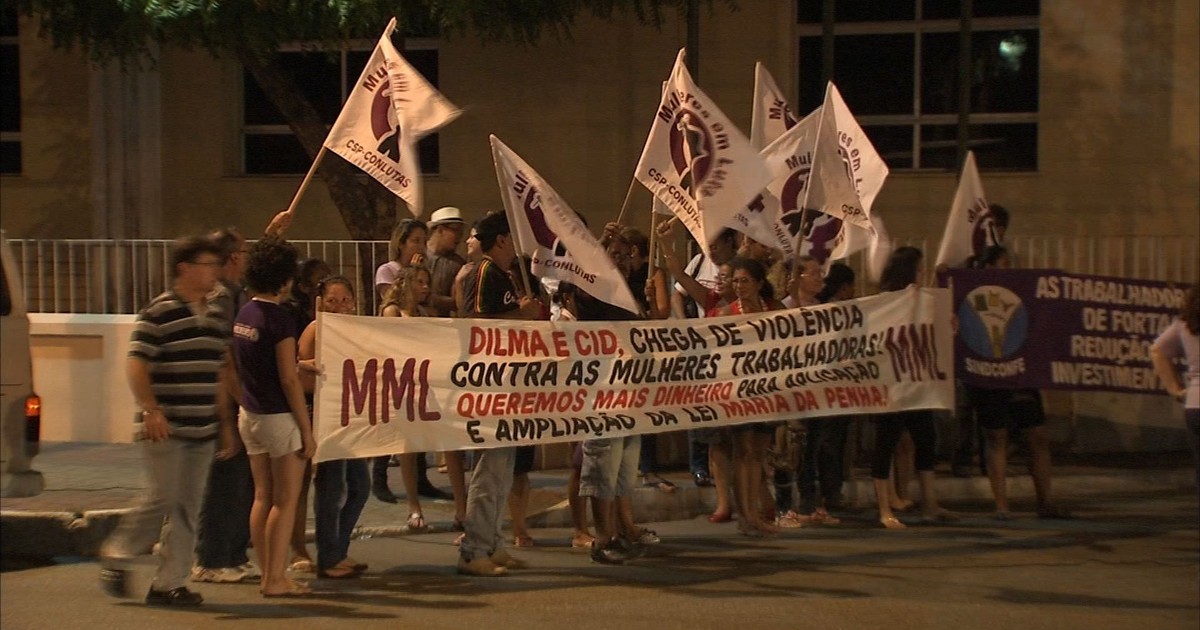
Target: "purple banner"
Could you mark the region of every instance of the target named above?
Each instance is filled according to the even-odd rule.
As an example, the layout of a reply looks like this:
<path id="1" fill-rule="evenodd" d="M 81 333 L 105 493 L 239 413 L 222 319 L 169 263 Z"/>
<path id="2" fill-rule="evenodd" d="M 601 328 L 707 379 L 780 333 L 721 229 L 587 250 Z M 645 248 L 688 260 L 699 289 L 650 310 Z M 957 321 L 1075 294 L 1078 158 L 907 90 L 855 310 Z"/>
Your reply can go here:
<path id="1" fill-rule="evenodd" d="M 1165 393 L 1153 370 L 1149 350 L 1156 337 L 1177 315 L 1185 290 L 1170 283 L 1070 274 L 1055 270 L 987 270 L 952 270 L 947 274 L 953 283 L 953 301 L 959 327 L 956 343 L 956 374 L 965 384 L 993 388 L 1035 387 L 1045 389 L 1098 390 L 1153 394 Z"/>

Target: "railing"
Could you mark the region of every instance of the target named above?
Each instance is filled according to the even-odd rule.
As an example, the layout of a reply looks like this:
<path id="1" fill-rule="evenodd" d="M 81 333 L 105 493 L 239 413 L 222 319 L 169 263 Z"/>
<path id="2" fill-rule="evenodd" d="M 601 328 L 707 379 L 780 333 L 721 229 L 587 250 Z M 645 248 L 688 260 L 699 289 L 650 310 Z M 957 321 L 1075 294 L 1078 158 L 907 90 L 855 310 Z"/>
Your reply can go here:
<path id="1" fill-rule="evenodd" d="M 170 276 L 170 240 L 17 240 L 10 241 L 22 272 L 23 287 L 31 312 L 62 313 L 136 313 L 147 301 L 163 291 Z M 1008 245 L 1023 268 L 1056 268 L 1071 272 L 1193 284 L 1200 275 L 1200 248 L 1197 237 L 1175 236 L 1085 237 L 1009 236 Z M 293 241 L 304 257 L 323 258 L 335 273 L 345 276 L 353 281 L 361 313 L 375 313 L 377 300 L 373 287 L 374 270 L 387 259 L 387 241 L 313 241 Z M 895 243 L 920 247 L 932 261 L 936 253 L 926 238 Z M 870 288 L 863 274 L 859 273 L 861 294 Z M 854 267 L 862 269 L 861 258 L 854 259 Z"/>
<path id="2" fill-rule="evenodd" d="M 135 313 L 151 299 L 163 291 L 170 277 L 170 258 L 171 240 L 110 240 L 88 239 L 46 240 L 9 240 L 21 271 L 23 288 L 30 312 L 120 314 Z M 325 261 L 335 274 L 343 275 L 352 280 L 362 313 L 375 313 L 377 299 L 373 287 L 374 269 L 387 260 L 388 241 L 292 241 L 304 258 L 317 257 Z"/>

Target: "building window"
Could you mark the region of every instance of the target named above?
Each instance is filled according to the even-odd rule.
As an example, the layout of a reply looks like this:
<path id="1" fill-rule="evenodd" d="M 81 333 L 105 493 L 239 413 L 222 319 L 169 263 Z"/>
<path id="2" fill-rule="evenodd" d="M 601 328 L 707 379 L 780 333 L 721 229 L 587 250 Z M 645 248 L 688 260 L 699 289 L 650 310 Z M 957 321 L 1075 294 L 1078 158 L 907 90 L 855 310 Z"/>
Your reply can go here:
<path id="1" fill-rule="evenodd" d="M 252 75 L 243 70 L 243 109 L 242 142 L 243 172 L 248 175 L 269 174 L 305 174 L 312 161 L 288 126 L 283 116 L 269 100 Z M 334 53 L 303 50 L 299 45 L 283 49 L 280 53 L 281 64 L 316 109 L 324 122 L 331 127 L 373 50 L 375 41 L 364 41 L 348 50 Z M 438 86 L 438 50 L 431 44 L 408 38 L 402 54 L 434 86 Z M 440 168 L 438 136 L 435 132 L 420 140 L 418 148 L 421 171 L 426 175 L 437 174 Z"/>
<path id="2" fill-rule="evenodd" d="M 21 96 L 17 14 L 15 8 L 4 8 L 0 21 L 0 82 L 4 86 L 0 93 L 0 174 L 22 174 L 21 127 Z"/>
<path id="3" fill-rule="evenodd" d="M 853 112 L 889 166 L 894 169 L 956 169 L 957 165 L 960 36 L 962 0 L 892 0 L 883 4 L 869 0 L 836 0 L 832 3 L 798 0 L 799 106 L 805 113 L 820 105 L 824 94 L 822 11 L 826 3 L 834 6 L 832 78 Z M 1039 51 L 1039 0 L 971 0 L 971 77 L 968 119 L 969 134 L 968 147 L 976 152 L 981 168 L 992 170 L 1037 170 Z"/>

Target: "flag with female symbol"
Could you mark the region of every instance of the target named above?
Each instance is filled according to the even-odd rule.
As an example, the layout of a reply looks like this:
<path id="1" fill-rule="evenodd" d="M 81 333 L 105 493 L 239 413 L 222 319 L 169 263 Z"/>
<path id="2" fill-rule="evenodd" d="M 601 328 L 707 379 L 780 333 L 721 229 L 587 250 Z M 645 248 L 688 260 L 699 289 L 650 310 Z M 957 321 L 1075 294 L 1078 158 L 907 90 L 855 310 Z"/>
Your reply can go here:
<path id="1" fill-rule="evenodd" d="M 707 253 L 709 244 L 734 220 L 733 216 L 756 198 L 771 178 L 764 162 L 741 131 L 692 80 L 684 64 L 685 52 L 681 48 L 657 110 L 641 157 L 636 168 L 635 177 L 671 209 Z"/>
<path id="2" fill-rule="evenodd" d="M 422 211 L 421 181 L 416 144 L 417 140 L 451 121 L 461 113 L 422 77 L 396 50 L 389 38 L 396 24 L 394 18 L 385 30 L 324 142 L 324 146 L 373 177 L 407 203 L 414 216 L 420 216 Z"/>
<path id="3" fill-rule="evenodd" d="M 989 215 L 989 207 L 984 194 L 973 151 L 968 151 L 961 173 L 953 202 L 937 255 L 936 264 L 951 267 L 960 267 L 969 259 L 982 253 L 987 246 L 999 244 L 992 227 L 992 221 Z"/>
<path id="4" fill-rule="evenodd" d="M 634 313 L 640 312 L 640 306 L 634 298 L 623 275 L 577 214 L 537 172 L 493 134 L 490 141 L 503 203 L 508 213 L 511 228 L 516 237 L 519 254 L 530 257 L 532 275 L 571 283 L 595 298 Z"/>

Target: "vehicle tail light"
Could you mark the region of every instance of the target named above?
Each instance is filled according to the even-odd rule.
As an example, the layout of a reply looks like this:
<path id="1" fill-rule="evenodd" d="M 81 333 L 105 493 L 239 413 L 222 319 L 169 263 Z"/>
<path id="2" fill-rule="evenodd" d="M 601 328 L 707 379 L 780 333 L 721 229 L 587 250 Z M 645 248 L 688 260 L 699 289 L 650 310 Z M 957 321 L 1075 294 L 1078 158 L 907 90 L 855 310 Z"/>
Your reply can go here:
<path id="1" fill-rule="evenodd" d="M 25 432 L 25 445 L 27 456 L 32 457 L 38 454 L 40 447 L 41 417 L 41 399 L 37 394 L 32 394 L 27 397 L 25 405 L 25 415 L 26 419 Z"/>

